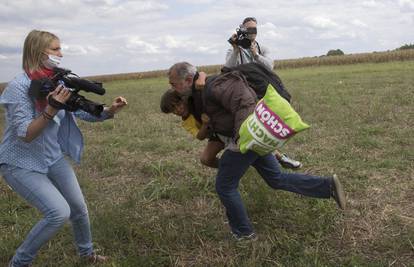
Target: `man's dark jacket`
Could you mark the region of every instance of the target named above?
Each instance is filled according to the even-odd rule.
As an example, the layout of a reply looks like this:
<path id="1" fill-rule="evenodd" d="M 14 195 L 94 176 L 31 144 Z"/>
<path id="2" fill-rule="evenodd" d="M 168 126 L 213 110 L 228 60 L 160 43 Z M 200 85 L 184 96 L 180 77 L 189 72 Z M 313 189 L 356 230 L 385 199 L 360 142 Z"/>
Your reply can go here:
<path id="1" fill-rule="evenodd" d="M 275 72 L 270 71 L 262 65 L 257 63 L 247 63 L 231 68 L 223 68 L 221 74 L 208 77 L 205 86 L 203 90 L 196 90 L 193 85 L 191 108 L 196 118 L 201 117 L 201 113 L 206 113 L 210 118 L 211 127 L 213 132 L 230 137 L 238 137 L 238 133 L 241 125 L 249 115 L 253 113 L 257 100 L 263 97 L 270 83 L 280 95 L 290 102 L 291 96 L 286 90 L 282 82 Z"/>
<path id="2" fill-rule="evenodd" d="M 257 101 L 257 97 L 255 92 L 249 85 L 244 76 L 239 71 L 233 71 L 222 74 L 211 76 L 206 79 L 206 84 L 203 90 L 192 89 L 192 111 L 199 110 L 196 113 L 204 112 L 210 117 L 210 124 L 213 132 L 231 137 L 236 136 L 237 138 L 239 129 L 244 120 L 253 112 Z"/>

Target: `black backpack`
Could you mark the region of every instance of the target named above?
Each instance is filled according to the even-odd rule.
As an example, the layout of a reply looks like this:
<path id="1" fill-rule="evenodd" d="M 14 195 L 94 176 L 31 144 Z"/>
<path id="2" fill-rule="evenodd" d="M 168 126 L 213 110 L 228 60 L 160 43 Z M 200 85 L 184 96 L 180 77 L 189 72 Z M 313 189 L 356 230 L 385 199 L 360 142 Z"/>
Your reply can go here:
<path id="1" fill-rule="evenodd" d="M 235 67 L 224 67 L 221 69 L 221 73 L 225 73 L 233 71 L 239 71 L 246 79 L 252 89 L 256 92 L 258 99 L 263 98 L 266 92 L 269 83 L 274 87 L 279 94 L 289 102 L 291 101 L 291 96 L 286 89 L 278 75 L 274 72 L 269 70 L 267 67 L 260 63 L 253 62 L 239 65 Z"/>

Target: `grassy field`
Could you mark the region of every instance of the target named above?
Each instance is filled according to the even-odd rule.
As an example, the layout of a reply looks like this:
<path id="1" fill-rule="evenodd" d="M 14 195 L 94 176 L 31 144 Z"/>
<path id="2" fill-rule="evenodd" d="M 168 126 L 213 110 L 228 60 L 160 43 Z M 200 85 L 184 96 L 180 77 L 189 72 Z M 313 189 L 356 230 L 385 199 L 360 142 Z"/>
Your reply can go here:
<path id="1" fill-rule="evenodd" d="M 229 238 L 229 230 L 222 206 L 214 190 L 215 170 L 201 166 L 197 159 L 204 143 L 193 140 L 180 126 L 176 117 L 159 113 L 159 98 L 168 86 L 166 78 L 158 78 L 109 82 L 105 84 L 109 92 L 104 97 L 90 96 L 108 104 L 114 96 L 123 95 L 128 99 L 129 106 L 113 120 L 97 124 L 79 123 L 85 137 L 86 147 L 82 163 L 76 170 L 89 206 L 95 245 L 103 253 L 112 257 L 112 262 L 106 266 L 356 266 L 414 266 L 414 144 L 413 140 L 414 112 L 414 61 L 362 64 L 289 69 L 278 72 L 293 96 L 293 105 L 312 128 L 298 135 L 282 150 L 305 164 L 301 172 L 324 175 L 338 174 L 344 185 L 348 199 L 348 210 L 340 212 L 333 201 L 313 199 L 270 189 L 252 168 L 242 180 L 240 189 L 250 216 L 260 240 L 250 243 L 236 243 Z M 1 181 L 0 186 L 0 266 L 4 265 L 40 215 L 26 204 Z M 35 266 L 80 266 L 69 225 L 65 227 L 57 236 L 43 248 L 35 262 Z"/>

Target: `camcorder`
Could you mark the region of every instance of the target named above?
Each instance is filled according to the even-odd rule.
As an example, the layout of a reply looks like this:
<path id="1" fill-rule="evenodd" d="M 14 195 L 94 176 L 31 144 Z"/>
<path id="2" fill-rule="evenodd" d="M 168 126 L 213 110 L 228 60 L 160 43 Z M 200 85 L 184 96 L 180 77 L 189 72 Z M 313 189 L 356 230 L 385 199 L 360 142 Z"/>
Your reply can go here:
<path id="1" fill-rule="evenodd" d="M 65 103 L 61 103 L 50 97 L 47 99 L 49 104 L 56 109 L 64 109 L 68 111 L 76 111 L 80 109 L 85 111 L 95 116 L 99 117 L 104 108 L 104 104 L 97 103 L 87 99 L 83 96 L 78 94 L 80 90 L 87 92 L 91 92 L 100 95 L 105 95 L 105 90 L 99 82 L 82 79 L 70 70 L 61 68 L 54 68 L 54 75 L 48 79 L 48 77 L 35 80 L 32 79 L 29 90 L 29 94 L 32 99 L 45 99 L 49 93 L 53 91 L 58 85 L 62 85 L 67 88 L 72 92 L 70 97 Z"/>
<path id="2" fill-rule="evenodd" d="M 230 44 L 234 44 L 242 47 L 242 48 L 246 49 L 250 48 L 252 43 L 250 39 L 248 38 L 249 34 L 257 34 L 257 28 L 245 28 L 247 27 L 240 26 L 240 27 L 236 29 L 236 39 L 234 40 L 233 41 L 232 36 L 228 41 Z"/>

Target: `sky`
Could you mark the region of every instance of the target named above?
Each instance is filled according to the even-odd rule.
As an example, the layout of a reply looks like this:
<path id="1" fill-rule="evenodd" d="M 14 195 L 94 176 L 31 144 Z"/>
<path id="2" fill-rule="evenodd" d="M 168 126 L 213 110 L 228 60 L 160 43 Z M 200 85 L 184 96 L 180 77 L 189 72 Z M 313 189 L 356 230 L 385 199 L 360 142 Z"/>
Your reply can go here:
<path id="1" fill-rule="evenodd" d="M 245 17 L 255 17 L 258 21 L 258 33 L 257 40 L 261 46 L 267 46 L 273 59 L 289 59 L 325 55 L 330 49 L 341 49 L 345 54 L 392 50 L 406 44 L 414 44 L 414 0 L 291 0 L 287 1 L 275 0 L 183 0 L 171 1 L 153 0 L 149 1 L 107 0 L 0 0 L 0 82 L 6 82 L 22 71 L 21 66 L 22 50 L 25 37 L 33 29 L 50 31 L 60 38 L 63 56 L 61 66 L 69 69 L 81 76 L 123 73 L 167 69 L 176 62 L 186 61 L 196 65 L 212 65 L 224 63 L 226 53 L 230 46 L 227 40 L 236 29 Z"/>

